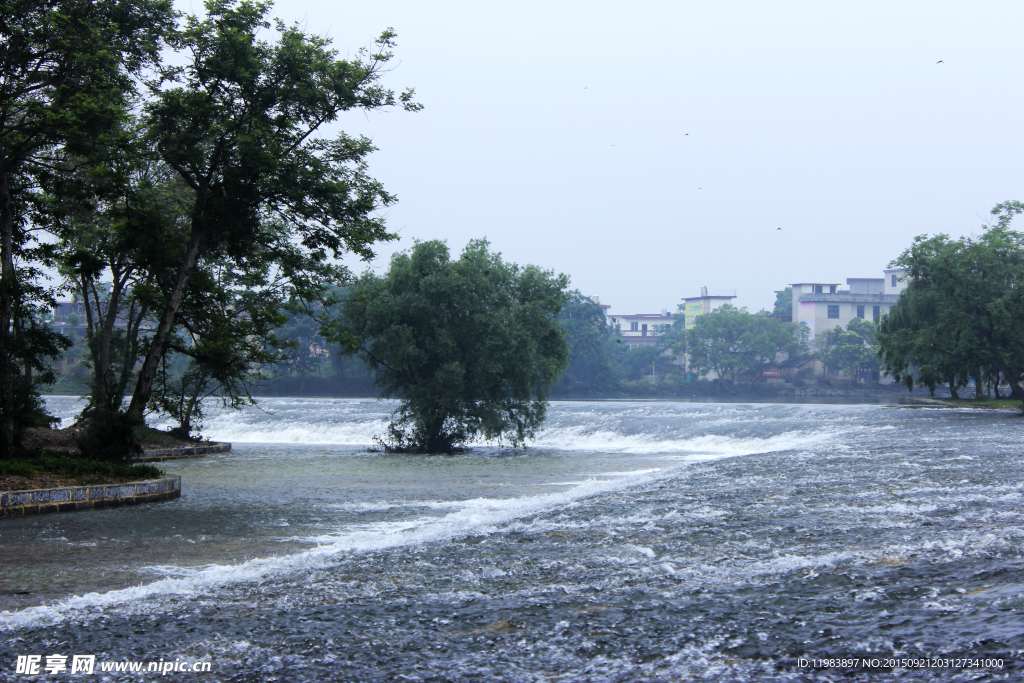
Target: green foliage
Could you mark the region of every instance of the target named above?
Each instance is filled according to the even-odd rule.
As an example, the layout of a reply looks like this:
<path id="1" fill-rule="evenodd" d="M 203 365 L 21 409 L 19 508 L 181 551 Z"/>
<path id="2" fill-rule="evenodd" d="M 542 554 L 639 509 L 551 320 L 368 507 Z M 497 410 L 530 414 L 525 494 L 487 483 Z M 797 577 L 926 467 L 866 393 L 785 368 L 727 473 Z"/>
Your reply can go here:
<path id="1" fill-rule="evenodd" d="M 996 224 L 986 227 L 982 236 L 954 239 L 942 234 L 933 237 L 921 236 L 893 264 L 907 269 L 908 285 L 897 303 L 879 326 L 878 336 L 881 356 L 887 372 L 911 388 L 916 384 L 934 389 L 938 383 L 948 383 L 953 394 L 973 376 L 981 383 L 986 376 L 1002 377 L 1010 386 L 1013 397 L 1024 404 L 1024 280 L 1024 235 L 1008 228 L 1014 216 L 1024 211 L 1024 203 L 1008 202 L 993 208 Z"/>
<path id="2" fill-rule="evenodd" d="M 776 298 L 772 314 L 779 316 L 792 316 L 793 311 L 792 304 L 793 289 L 790 285 L 783 290 L 778 292 Z"/>
<path id="3" fill-rule="evenodd" d="M 128 479 L 153 479 L 162 477 L 163 473 L 159 468 L 151 464 L 124 464 L 86 459 L 61 453 L 44 451 L 33 457 L 25 457 L 9 460 L 0 460 L 0 475 L 9 475 L 31 477 L 40 474 L 49 474 L 82 480 L 86 485 L 92 480 L 101 480 L 105 478 Z"/>
<path id="4" fill-rule="evenodd" d="M 517 447 L 533 436 L 545 417 L 549 390 L 567 367 L 569 354 L 565 330 L 556 317 L 569 296 L 564 292 L 569 280 L 533 266 L 522 267 L 504 262 L 483 239 L 469 242 L 459 259 L 451 261 L 447 246 L 441 241 L 418 242 L 410 252 L 393 255 L 387 275 L 364 274 L 351 286 L 333 337 L 367 362 L 384 397 L 401 399 L 389 430 L 389 450 L 448 453 L 475 439 L 506 439 Z"/>
<path id="5" fill-rule="evenodd" d="M 802 349 L 801 328 L 793 323 L 783 323 L 776 318 L 764 315 L 752 315 L 745 308 L 739 309 L 727 304 L 697 317 L 694 326 L 687 334 L 690 368 L 699 373 L 715 372 L 726 387 L 730 387 L 740 373 L 752 373 L 758 377 L 763 368 L 776 361 L 780 354 L 796 355 Z"/>
<path id="6" fill-rule="evenodd" d="M 135 416 L 119 412 L 105 411 L 94 413 L 89 420 L 88 428 L 84 430 L 78 440 L 78 447 L 83 457 L 88 459 L 118 463 L 126 462 L 129 458 L 141 455 L 142 448 L 137 445 L 135 436 L 137 428 L 142 424 Z"/>
<path id="7" fill-rule="evenodd" d="M 182 225 L 191 193 L 166 166 L 148 159 L 147 150 L 136 143 L 138 127 L 127 125 L 109 132 L 103 154 L 64 159 L 69 170 L 54 177 L 47 183 L 48 194 L 42 203 L 36 220 L 58 239 L 52 251 L 52 262 L 64 277 L 65 287 L 85 309 L 85 365 L 89 371 L 90 402 L 84 413 L 92 426 L 110 422 L 106 414 L 119 412 L 135 376 L 135 367 L 145 342 L 142 325 L 149 312 L 162 306 L 168 271 L 173 271 L 173 260 L 183 252 L 187 238 Z"/>
<path id="8" fill-rule="evenodd" d="M 188 61 L 182 66 L 163 66 L 144 109 L 148 141 L 194 195 L 187 218 L 187 246 L 182 254 L 145 357 L 128 410 L 140 416 L 148 404 L 160 361 L 169 346 L 179 312 L 199 263 L 231 262 L 241 268 L 265 260 L 270 253 L 259 237 L 271 217 L 279 226 L 280 259 L 273 262 L 297 290 L 311 287 L 302 268 L 292 269 L 291 256 L 322 263 L 350 252 L 369 260 L 374 242 L 392 239 L 378 210 L 396 201 L 366 171 L 365 159 L 374 149 L 369 139 L 338 134 L 333 140 L 317 136 L 317 131 L 346 111 L 379 109 L 402 105 L 407 110 L 419 109 L 409 90 L 398 96 L 378 84 L 393 48 L 394 32 L 385 30 L 372 53 L 360 50 L 352 60 L 340 60 L 327 39 L 305 33 L 298 25 L 276 24 L 276 41 L 263 41 L 257 36 L 269 27 L 267 2 L 208 0 L 204 17 L 191 16 L 170 42 Z"/>
<path id="9" fill-rule="evenodd" d="M 38 422 L 42 417 L 35 408 L 26 412 L 25 392 L 53 377 L 45 369 L 45 358 L 59 354 L 68 343 L 33 323 L 34 310 L 52 304 L 53 294 L 42 282 L 38 264 L 47 262 L 52 246 L 46 241 L 39 242 L 28 228 L 31 213 L 39 202 L 38 187 L 63 172 L 59 159 L 63 155 L 81 155 L 96 150 L 109 130 L 119 124 L 134 93 L 133 77 L 154 60 L 160 48 L 160 35 L 171 28 L 174 15 L 169 0 L 128 0 L 120 3 L 107 0 L 5 0 L 0 5 L 0 231 L 0 456 L 12 457 L 19 434 L 29 425 L 24 418 Z M 32 368 L 42 369 L 40 377 L 32 378 Z M 19 374 L 26 377 L 19 388 Z"/>
<path id="10" fill-rule="evenodd" d="M 129 436 L 148 410 L 161 409 L 179 421 L 179 434 L 189 434 L 201 423 L 203 398 L 215 393 L 234 408 L 251 400 L 250 389 L 267 368 L 286 359 L 285 344 L 275 336 L 285 305 L 308 308 L 326 297 L 326 283 L 345 281 L 350 273 L 332 260 L 350 252 L 370 259 L 374 241 L 392 239 L 378 210 L 396 201 L 366 171 L 365 159 L 374 149 L 368 138 L 317 134 L 345 111 L 401 107 L 415 112 L 411 89 L 399 95 L 379 85 L 394 46 L 394 32 L 385 30 L 373 51 L 361 50 L 352 59 L 340 59 L 326 39 L 277 22 L 274 38 L 265 41 L 269 2 L 210 0 L 203 17 L 192 16 L 176 31 L 169 1 L 134 0 L 118 3 L 73 1 L 66 3 L 4 3 L 19 20 L 0 24 L 2 32 L 14 25 L 24 39 L 1 43 L 6 59 L 31 44 L 25 59 L 36 68 L 22 73 L 31 88 L 4 100 L 12 77 L 0 84 L 0 106 L 40 125 L 18 128 L 10 135 L 37 135 L 20 159 L 34 162 L 32 178 L 8 174 L 0 159 L 0 179 L 15 178 L 19 184 L 13 205 L 56 238 L 34 258 L 62 272 L 66 286 L 86 308 L 82 368 L 91 372 L 85 449 L 93 455 L 135 450 Z M 164 65 L 156 62 L 162 39 L 181 56 Z M 152 66 L 156 77 L 142 81 L 139 70 Z M 7 330 L 7 308 L 0 306 L 0 329 Z M 134 87 L 143 81 L 149 89 L 140 99 Z M 29 180 L 46 192 L 28 193 Z"/>
<path id="11" fill-rule="evenodd" d="M 855 317 L 849 322 L 845 331 L 839 326 L 823 334 L 819 344 L 819 356 L 827 368 L 844 372 L 856 382 L 859 371 L 873 371 L 879 369 L 878 350 L 876 345 L 874 323 Z"/>
<path id="12" fill-rule="evenodd" d="M 573 290 L 560 312 L 558 318 L 566 333 L 566 339 L 569 346 L 569 362 L 565 372 L 553 390 L 556 394 L 578 397 L 604 395 L 615 392 L 618 387 L 618 379 L 614 364 L 615 342 L 603 308 L 577 290 Z"/>
<path id="13" fill-rule="evenodd" d="M 685 374 L 683 368 L 673 362 L 673 356 L 665 354 L 665 348 L 661 345 L 654 346 L 641 346 L 621 351 L 617 359 L 623 377 L 628 381 L 651 380 L 655 377 L 660 381 L 673 374 Z"/>

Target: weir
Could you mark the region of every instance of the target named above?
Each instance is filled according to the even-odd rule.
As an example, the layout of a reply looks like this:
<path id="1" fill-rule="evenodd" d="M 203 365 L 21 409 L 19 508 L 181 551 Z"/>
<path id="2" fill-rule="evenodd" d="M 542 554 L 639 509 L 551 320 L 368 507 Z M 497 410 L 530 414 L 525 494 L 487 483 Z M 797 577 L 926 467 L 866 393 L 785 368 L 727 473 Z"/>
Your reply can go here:
<path id="1" fill-rule="evenodd" d="M 191 483 L 174 505 L 5 520 L 0 634 L 32 652 L 56 637 L 135 660 L 189 658 L 212 662 L 214 676 L 226 679 L 263 666 L 297 682 L 329 675 L 339 680 L 459 670 L 498 681 L 569 675 L 596 680 L 727 679 L 771 680 L 799 672 L 799 658 L 969 655 L 986 638 L 986 656 L 1010 662 L 1020 610 L 1015 567 L 1024 535 L 1020 421 L 995 412 L 962 410 L 910 410 L 894 406 L 579 402 L 553 404 L 547 425 L 529 449 L 518 451 L 485 444 L 453 457 L 409 457 L 370 452 L 367 445 L 390 407 L 374 401 L 268 399 L 265 413 L 223 413 L 208 424 L 210 437 L 236 440 L 232 453 L 164 463 Z M 237 441 L 253 430 L 267 441 Z M 99 616 L 105 629 L 86 626 Z"/>

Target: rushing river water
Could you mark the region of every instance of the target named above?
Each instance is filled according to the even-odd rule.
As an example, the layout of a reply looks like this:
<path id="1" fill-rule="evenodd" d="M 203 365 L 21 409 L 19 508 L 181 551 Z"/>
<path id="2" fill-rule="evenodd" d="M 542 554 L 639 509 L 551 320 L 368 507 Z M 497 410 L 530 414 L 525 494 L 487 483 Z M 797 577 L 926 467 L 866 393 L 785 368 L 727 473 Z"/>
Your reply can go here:
<path id="1" fill-rule="evenodd" d="M 0 680 L 31 680 L 13 672 L 18 655 L 85 654 L 106 660 L 210 662 L 210 674 L 168 674 L 169 678 L 226 681 L 697 681 L 1024 680 L 1024 447 L 1024 420 L 1006 412 L 865 406 L 638 402 L 553 403 L 546 427 L 525 452 L 485 446 L 457 456 L 393 456 L 367 450 L 390 406 L 368 400 L 266 399 L 263 412 L 221 413 L 208 422 L 207 436 L 233 442 L 233 452 L 162 465 L 183 478 L 183 496 L 172 502 L 80 513 L 46 515 L 0 521 Z M 50 407 L 67 418 L 74 414 L 75 399 L 56 397 Z M 138 679 L 138 674 L 67 675 L 72 680 Z"/>

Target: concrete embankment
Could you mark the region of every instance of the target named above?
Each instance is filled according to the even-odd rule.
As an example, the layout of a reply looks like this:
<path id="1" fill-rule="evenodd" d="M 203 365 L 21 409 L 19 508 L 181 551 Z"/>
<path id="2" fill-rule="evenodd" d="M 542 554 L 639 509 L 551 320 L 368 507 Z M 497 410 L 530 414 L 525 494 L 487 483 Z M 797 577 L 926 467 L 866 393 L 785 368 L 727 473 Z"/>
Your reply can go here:
<path id="1" fill-rule="evenodd" d="M 181 479 L 179 475 L 156 479 L 118 484 L 98 485 L 87 485 L 5 492 L 0 493 L 0 519 L 52 512 L 65 512 L 171 500 L 181 496 Z M 131 462 L 156 462 L 173 459 L 197 457 L 231 451 L 231 443 L 214 443 L 210 445 L 148 450 Z"/>
<path id="2" fill-rule="evenodd" d="M 133 459 L 133 462 L 153 462 L 174 459 L 194 457 L 210 454 L 228 452 L 231 450 L 231 443 L 213 443 L 205 446 L 185 447 L 148 450 L 144 450 L 142 455 L 137 458 Z"/>
<path id="3" fill-rule="evenodd" d="M 181 496 L 181 477 L 176 475 L 153 480 L 107 485 L 87 485 L 0 493 L 0 518 L 14 517 L 51 512 L 63 512 L 170 500 Z"/>

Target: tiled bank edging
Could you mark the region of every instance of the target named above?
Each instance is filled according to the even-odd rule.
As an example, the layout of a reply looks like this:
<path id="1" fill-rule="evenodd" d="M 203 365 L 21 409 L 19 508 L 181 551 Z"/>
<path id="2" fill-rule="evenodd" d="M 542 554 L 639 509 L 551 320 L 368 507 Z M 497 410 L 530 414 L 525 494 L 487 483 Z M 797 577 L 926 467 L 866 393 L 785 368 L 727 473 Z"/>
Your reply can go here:
<path id="1" fill-rule="evenodd" d="M 60 488 L 8 492 L 0 493 L 0 518 L 51 512 L 60 512 L 162 501 L 181 497 L 181 481 L 180 474 L 159 479 L 121 484 L 66 487 Z"/>
<path id="2" fill-rule="evenodd" d="M 192 457 L 209 454 L 227 452 L 231 450 L 231 443 L 216 443 L 208 446 L 188 447 L 181 448 L 149 450 L 143 451 L 142 456 L 133 459 L 132 462 L 148 462 L 172 459 Z"/>

